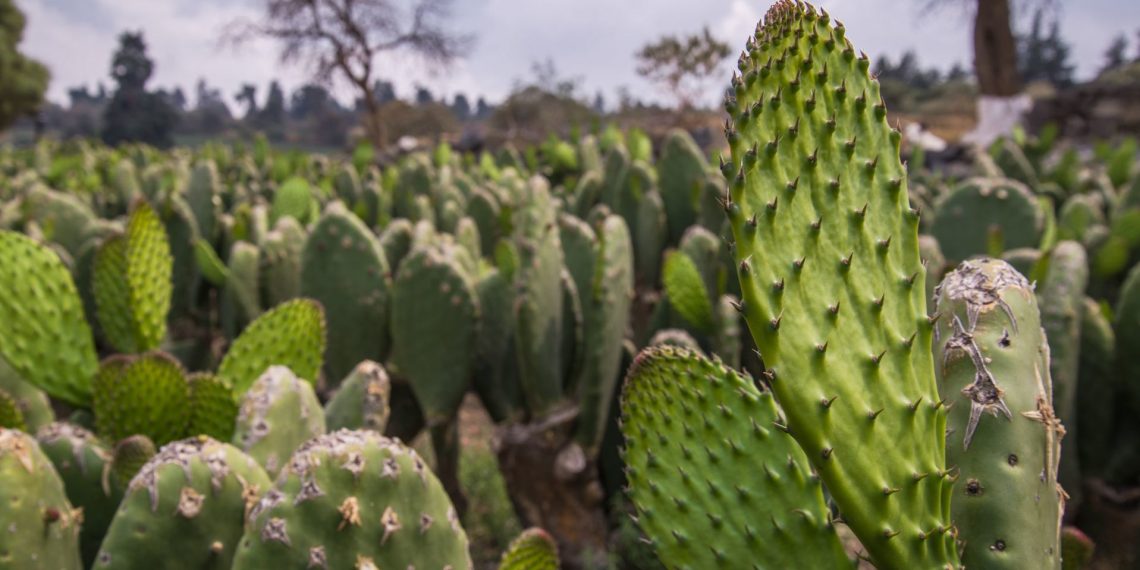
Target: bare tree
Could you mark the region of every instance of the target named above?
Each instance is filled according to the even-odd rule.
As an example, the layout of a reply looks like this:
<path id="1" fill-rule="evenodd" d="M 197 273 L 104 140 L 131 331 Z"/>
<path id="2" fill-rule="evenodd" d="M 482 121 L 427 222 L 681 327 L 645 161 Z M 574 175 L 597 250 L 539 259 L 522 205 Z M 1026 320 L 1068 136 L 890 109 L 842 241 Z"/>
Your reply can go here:
<path id="1" fill-rule="evenodd" d="M 386 142 L 386 131 L 379 117 L 380 103 L 374 88 L 376 59 L 381 52 L 404 51 L 418 57 L 434 69 L 445 68 L 459 58 L 472 42 L 473 37 L 449 30 L 446 23 L 451 14 L 452 0 L 263 0 L 264 11 L 259 21 L 244 19 L 232 22 L 223 33 L 223 42 L 236 46 L 256 38 L 271 38 L 281 42 L 280 60 L 285 64 L 306 64 L 317 81 L 327 83 L 338 76 L 356 89 L 364 105 L 366 130 L 374 145 L 381 148 Z"/>
<path id="2" fill-rule="evenodd" d="M 686 37 L 665 36 L 656 42 L 646 45 L 635 54 L 638 61 L 637 74 L 662 85 L 678 102 L 682 110 L 689 109 L 700 95 L 701 81 L 719 73 L 720 64 L 729 54 L 729 48 L 727 44 L 714 38 L 706 26 L 701 33 Z"/>

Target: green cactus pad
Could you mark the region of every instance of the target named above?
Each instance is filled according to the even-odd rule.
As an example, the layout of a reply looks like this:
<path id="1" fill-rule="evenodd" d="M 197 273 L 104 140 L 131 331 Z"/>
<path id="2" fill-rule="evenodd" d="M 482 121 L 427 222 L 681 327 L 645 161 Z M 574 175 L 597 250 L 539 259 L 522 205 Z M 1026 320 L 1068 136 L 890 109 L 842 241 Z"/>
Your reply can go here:
<path id="1" fill-rule="evenodd" d="M 528 408 L 533 415 L 542 416 L 556 407 L 563 400 L 563 382 L 561 366 L 561 338 L 563 313 L 561 278 L 563 259 L 555 209 L 547 184 L 540 179 L 532 179 L 528 185 L 530 193 L 526 207 L 515 211 L 512 219 L 515 225 L 514 241 L 519 255 L 519 264 L 514 276 L 517 295 L 514 311 L 515 321 L 515 342 L 521 380 Z"/>
<path id="2" fill-rule="evenodd" d="M 379 236 L 379 244 L 384 254 L 390 272 L 394 274 L 398 269 L 400 263 L 411 249 L 413 240 L 413 226 L 407 219 L 396 219 L 391 221 Z"/>
<path id="3" fill-rule="evenodd" d="M 92 287 L 100 329 L 107 340 L 117 351 L 128 353 L 139 353 L 140 340 L 137 336 L 132 317 L 127 272 L 127 239 L 120 234 L 104 241 L 95 254 L 92 271 Z"/>
<path id="4" fill-rule="evenodd" d="M 393 283 L 391 333 L 393 343 L 391 360 L 403 377 L 407 378 L 430 424 L 446 421 L 458 410 L 469 384 L 474 363 L 478 316 L 477 298 L 472 286 L 464 276 L 457 258 L 461 251 L 456 245 L 444 244 L 439 246 L 417 247 L 403 261 Z"/>
<path id="5" fill-rule="evenodd" d="M 234 570 L 274 568 L 448 568 L 466 570 L 472 568 L 467 537 L 440 482 L 413 450 L 373 432 L 341 430 L 310 441 L 296 452 L 274 486 L 250 512 L 249 523 L 233 566 Z"/>
<path id="6" fill-rule="evenodd" d="M 190 417 L 186 435 L 190 437 L 201 435 L 205 435 L 221 441 L 228 441 L 232 438 L 239 407 L 233 398 L 233 390 L 230 384 L 210 373 L 196 373 L 190 375 L 188 379 L 190 390 Z"/>
<path id="7" fill-rule="evenodd" d="M 261 243 L 262 252 L 259 273 L 261 298 L 266 306 L 273 306 L 300 296 L 301 290 L 302 252 L 307 233 L 293 217 L 284 217 L 277 222 L 273 230 L 266 234 Z"/>
<path id="8" fill-rule="evenodd" d="M 275 477 L 289 457 L 304 442 L 325 433 L 325 419 L 322 408 L 310 383 L 298 377 L 285 366 L 270 366 L 243 396 L 232 442 L 264 467 L 271 478 Z"/>
<path id="9" fill-rule="evenodd" d="M 98 367 L 91 331 L 85 320 L 82 304 L 68 270 L 54 252 L 31 239 L 15 232 L 0 231 L 0 355 L 20 377 L 55 397 L 80 406 L 89 404 L 91 396 L 91 380 Z"/>
<path id="10" fill-rule="evenodd" d="M 225 265 L 214 250 L 210 243 L 203 239 L 200 239 L 194 242 L 194 256 L 197 267 L 202 276 L 211 283 L 217 286 L 221 286 L 225 284 L 228 279 L 228 270 Z"/>
<path id="11" fill-rule="evenodd" d="M 597 225 L 598 247 L 594 273 L 588 298 L 589 308 L 583 311 L 587 316 L 583 336 L 583 354 L 582 376 L 578 383 L 579 419 L 575 437 L 591 454 L 596 451 L 601 442 L 616 386 L 621 376 L 622 341 L 629 325 L 629 316 L 634 285 L 633 248 L 629 231 L 624 221 L 618 216 L 610 215 Z"/>
<path id="12" fill-rule="evenodd" d="M 133 479 L 96 558 L 94 569 L 115 569 L 160 568 L 178 570 L 229 570 L 242 533 L 245 516 L 262 494 L 270 488 L 270 479 L 257 463 L 234 447 L 205 437 L 197 437 L 170 443 L 150 460 Z"/>
<path id="13" fill-rule="evenodd" d="M 0 391 L 0 428 L 12 429 L 24 431 L 29 431 L 22 412 L 15 398 L 1 388 Z"/>
<path id="14" fill-rule="evenodd" d="M 286 366 L 301 378 L 315 382 L 320 372 L 325 346 L 325 322 L 323 310 L 319 303 L 310 299 L 296 299 L 279 305 L 264 314 L 248 326 L 242 334 L 232 344 L 219 366 L 217 375 L 233 387 L 235 399 L 239 399 L 252 384 L 269 366 L 278 365 Z"/>
<path id="15" fill-rule="evenodd" d="M 674 130 L 669 133 L 664 143 L 661 156 L 656 165 L 660 186 L 660 190 L 667 216 L 669 243 L 677 243 L 687 228 L 696 223 L 699 205 L 699 196 L 704 184 L 708 165 L 700 148 L 686 131 Z"/>
<path id="16" fill-rule="evenodd" d="M 171 305 L 173 259 L 165 229 L 155 211 L 146 202 L 137 202 L 131 214 L 126 230 L 127 250 L 126 278 L 128 286 L 130 309 L 139 351 L 151 350 L 159 346 L 166 334 L 166 319 Z"/>
<path id="17" fill-rule="evenodd" d="M 975 178 L 965 182 L 944 197 L 937 205 L 931 233 L 935 236 L 948 260 L 961 261 L 977 255 L 994 254 L 1010 249 L 1038 246 L 1042 235 L 1045 217 L 1031 190 L 1017 181 L 998 178 Z M 996 252 L 991 251 L 994 241 L 1000 245 Z"/>
<path id="18" fill-rule="evenodd" d="M 339 429 L 366 429 L 384 433 L 390 412 L 391 382 L 384 368 L 378 363 L 371 361 L 364 361 L 357 365 L 351 374 L 340 383 L 339 387 L 327 404 L 324 412 L 328 431 L 335 431 Z"/>
<path id="19" fill-rule="evenodd" d="M 187 186 L 185 198 L 193 213 L 202 238 L 209 243 L 214 243 L 219 227 L 218 219 L 220 214 L 221 205 L 218 195 L 221 186 L 216 165 L 211 161 L 203 161 L 196 165 L 192 172 Z"/>
<path id="20" fill-rule="evenodd" d="M 661 329 L 654 333 L 648 342 L 646 346 L 670 346 L 688 349 L 696 353 L 701 353 L 702 350 L 698 342 L 693 336 L 683 329 Z"/>
<path id="21" fill-rule="evenodd" d="M 1065 433 L 1054 413 L 1051 401 L 1052 386 L 1049 369 L 1049 348 L 1042 331 L 1035 295 L 1028 281 L 1003 260 L 984 259 L 964 262 L 939 284 L 936 308 L 940 314 L 935 351 L 941 393 L 949 409 L 947 428 L 947 455 L 950 464 L 959 471 L 951 503 L 954 522 L 963 545 L 962 562 L 968 568 L 1060 568 L 1060 529 L 1065 495 L 1057 481 L 1061 436 Z"/>
<path id="22" fill-rule="evenodd" d="M 122 355 L 110 357 L 102 363 L 94 381 L 93 409 L 99 434 L 108 441 L 116 441 L 135 434 L 147 435 L 159 446 L 183 436 L 190 418 L 190 389 L 180 365 L 171 357 L 162 353 L 150 353 L 136 357 Z"/>
<path id="23" fill-rule="evenodd" d="M 821 485 L 803 452 L 786 432 L 772 394 L 758 391 L 751 380 L 683 348 L 655 347 L 641 352 L 628 373 L 622 395 L 622 431 L 626 441 L 625 457 L 631 498 L 637 509 L 637 522 L 654 546 L 661 561 L 669 568 L 710 568 L 748 564 L 755 568 L 835 568 L 850 567 L 825 505 Z"/>
<path id="24" fill-rule="evenodd" d="M 24 381 L 0 357 L 0 389 L 8 394 L 13 400 L 25 423 L 29 433 L 33 433 L 54 421 L 55 417 L 50 400 L 44 392 L 29 383 Z"/>
<path id="25" fill-rule="evenodd" d="M 328 352 L 326 356 L 327 378 L 334 383 L 347 376 L 359 362 L 366 359 L 383 360 L 388 352 L 388 333 L 386 324 L 389 317 L 390 277 L 385 254 L 367 227 L 339 203 L 333 203 L 326 210 L 314 228 L 304 247 L 301 278 L 301 294 L 319 301 L 324 307 L 328 326 Z"/>
<path id="26" fill-rule="evenodd" d="M 62 481 L 70 503 L 84 512 L 80 536 L 80 547 L 85 567 L 90 567 L 122 497 L 126 481 L 117 480 L 110 472 L 111 455 L 102 442 L 86 429 L 67 423 L 60 422 L 47 425 L 35 435 L 41 449 L 54 466 Z"/>
<path id="27" fill-rule="evenodd" d="M 1098 304 L 1086 297 L 1081 307 L 1081 340 L 1079 360 L 1077 395 L 1078 446 L 1079 462 L 1082 473 L 1087 476 L 1103 476 L 1105 467 L 1116 453 L 1115 433 L 1117 429 L 1116 406 L 1105 405 L 1106 402 L 1115 402 L 1121 395 L 1121 377 L 1116 372 L 1116 339 L 1111 323 Z"/>
<path id="28" fill-rule="evenodd" d="M 687 255 L 678 251 L 672 251 L 666 254 L 663 273 L 664 288 L 671 307 L 691 326 L 698 332 L 706 333 L 711 332 L 714 319 L 713 310 L 705 284 L 697 267 Z"/>
<path id="29" fill-rule="evenodd" d="M 290 217 L 303 224 L 308 224 L 309 216 L 314 207 L 312 195 L 308 184 L 303 178 L 293 177 L 283 183 L 274 195 L 270 213 L 270 220 L 273 224 L 285 217 Z"/>
<path id="30" fill-rule="evenodd" d="M 956 556 L 947 502 L 951 486 L 944 462 L 944 410 L 939 405 L 930 350 L 931 324 L 926 320 L 925 273 L 918 256 L 917 213 L 909 209 L 905 173 L 899 157 L 900 134 L 888 126 L 877 83 L 869 75 L 870 60 L 857 54 L 841 25 L 832 26 L 830 17 L 803 3 L 777 1 L 747 45 L 725 105 L 731 117 L 725 132 L 732 154 L 724 169 L 730 189 L 725 205 L 735 240 L 735 255 L 746 320 L 767 368 L 766 377 L 787 419 L 788 427 L 820 474 L 843 517 L 879 567 L 904 568 L 956 566 Z"/>
<path id="31" fill-rule="evenodd" d="M 110 467 L 118 481 L 129 483 L 157 453 L 157 449 L 153 441 L 145 435 L 137 434 L 121 440 L 115 444 Z"/>
<path id="32" fill-rule="evenodd" d="M 257 246 L 245 241 L 237 241 L 231 246 L 226 273 L 227 277 L 223 291 L 220 310 L 223 329 L 230 339 L 263 312 L 260 296 L 260 280 L 259 275 L 261 263 L 260 259 L 261 251 Z"/>
<path id="33" fill-rule="evenodd" d="M 88 228 L 96 219 L 90 207 L 78 197 L 73 195 L 54 191 L 37 184 L 27 195 L 23 203 L 26 219 L 39 225 L 52 242 L 59 244 L 70 254 L 75 255 L 86 241 Z"/>
<path id="34" fill-rule="evenodd" d="M 561 567 L 558 552 L 557 544 L 552 536 L 544 530 L 539 528 L 528 528 L 512 541 L 507 551 L 503 555 L 499 565 L 499 570 L 557 570 Z"/>
<path id="35" fill-rule="evenodd" d="M 1116 349 L 1118 373 L 1123 381 L 1124 394 L 1130 399 L 1131 410 L 1140 409 L 1140 358 L 1135 357 L 1140 353 L 1140 265 L 1136 265 L 1129 272 L 1120 291 L 1114 313 L 1113 327 L 1116 338 Z"/>
<path id="36" fill-rule="evenodd" d="M 639 282 L 649 284 L 657 283 L 662 262 L 661 253 L 665 248 L 666 241 L 668 237 L 667 233 L 665 207 L 659 192 L 646 192 L 637 205 L 636 233 L 633 237 L 637 272 Z"/>
<path id="37" fill-rule="evenodd" d="M 21 431 L 0 428 L 0 519 L 4 525 L 4 532 L 0 532 L 0 568 L 27 570 L 79 570 L 83 567 L 80 560 L 79 538 L 83 515 L 81 509 L 73 509 L 66 495 L 63 483 L 50 462 L 41 450 L 35 439 Z"/>
<path id="38" fill-rule="evenodd" d="M 512 309 L 514 298 L 510 280 L 501 269 L 494 269 L 481 277 L 475 287 L 479 302 L 480 314 L 479 333 L 476 340 L 477 352 L 473 382 L 473 386 L 491 417 L 497 423 L 521 415 L 524 406 L 521 386 L 518 377 L 518 366 L 514 351 L 514 337 Z"/>

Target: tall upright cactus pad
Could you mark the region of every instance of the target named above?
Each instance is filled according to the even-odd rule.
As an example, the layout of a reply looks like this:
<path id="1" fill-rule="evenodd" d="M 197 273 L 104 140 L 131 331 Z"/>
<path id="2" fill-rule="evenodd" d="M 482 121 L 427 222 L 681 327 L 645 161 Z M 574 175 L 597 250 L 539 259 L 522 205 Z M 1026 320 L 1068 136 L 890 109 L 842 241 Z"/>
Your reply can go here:
<path id="1" fill-rule="evenodd" d="M 389 317 L 390 285 L 389 267 L 384 253 L 368 228 L 338 201 L 330 205 L 317 223 L 304 247 L 301 277 L 301 294 L 321 302 L 324 307 L 328 326 L 329 345 L 326 360 L 326 371 L 331 382 L 336 382 L 348 375 L 358 362 L 368 359 L 382 360 L 387 356 L 389 340 L 386 324 Z"/>
<path id="2" fill-rule="evenodd" d="M 84 318 L 83 307 L 69 272 L 57 255 L 48 248 L 21 234 L 0 230 L 0 356 L 24 379 L 55 397 L 80 406 L 89 404 L 91 395 L 90 383 L 98 367 L 91 330 Z"/>
<path id="3" fill-rule="evenodd" d="M 319 377 L 326 342 L 324 313 L 320 304 L 310 299 L 296 299 L 282 304 L 267 312 L 248 326 L 242 334 L 233 342 L 218 368 L 218 376 L 233 387 L 235 400 L 239 398 L 269 366 L 276 365 L 286 366 L 301 378 L 314 382 Z"/>
<path id="4" fill-rule="evenodd" d="M 311 384 L 297 376 L 285 366 L 270 366 L 243 396 L 232 442 L 262 465 L 271 478 L 275 476 L 295 450 L 306 441 L 325 433 L 325 416 Z"/>
<path id="5" fill-rule="evenodd" d="M 85 567 L 90 567 L 121 500 L 127 482 L 118 480 L 109 473 L 111 458 L 110 450 L 90 432 L 80 427 L 63 422 L 50 424 L 36 434 L 36 438 L 44 454 L 51 461 L 60 477 L 72 506 L 82 509 L 83 517 L 80 535 L 80 548 Z"/>
<path id="6" fill-rule="evenodd" d="M 163 353 L 150 353 L 136 357 L 125 355 L 112 356 L 103 362 L 94 380 L 93 409 L 99 434 L 107 440 L 114 442 L 135 434 L 145 434 L 159 446 L 184 436 L 190 417 L 190 389 L 181 367 L 173 358 Z"/>
<path id="7" fill-rule="evenodd" d="M 173 260 L 165 228 L 152 208 L 146 202 L 138 202 L 134 207 L 124 236 L 110 237 L 95 255 L 93 274 L 93 287 L 99 321 L 108 339 L 118 351 L 130 353 L 139 353 L 157 348 L 166 335 L 166 319 L 171 305 Z"/>
<path id="8" fill-rule="evenodd" d="M 1031 190 L 1020 182 L 998 178 L 977 178 L 968 180 L 948 194 L 937 204 L 931 233 L 937 238 L 948 260 L 961 261 L 977 255 L 1000 253 L 1005 250 L 1037 246 L 1042 236 L 1045 216 Z"/>
<path id="9" fill-rule="evenodd" d="M 1079 464 L 1083 475 L 1096 477 L 1103 476 L 1105 468 L 1115 453 L 1116 411 L 1118 406 L 1105 404 L 1117 401 L 1121 395 L 1121 376 L 1117 374 L 1116 352 L 1116 338 L 1110 321 L 1105 315 L 1098 304 L 1091 299 L 1085 298 L 1080 308 L 1081 318 L 1080 347 L 1076 401 Z"/>
<path id="10" fill-rule="evenodd" d="M 583 308 L 584 314 L 588 313 L 594 277 L 598 251 L 598 237 L 588 223 L 570 214 L 561 214 L 558 220 L 560 243 L 562 248 L 565 268 L 573 278 L 579 295 L 579 304 Z"/>
<path id="11" fill-rule="evenodd" d="M 502 232 L 501 223 L 501 208 L 498 200 L 492 192 L 477 187 L 472 189 L 467 204 L 467 213 L 475 222 L 479 229 L 482 251 L 492 251 Z"/>
<path id="12" fill-rule="evenodd" d="M 563 260 L 555 208 L 548 187 L 544 181 L 533 179 L 528 183 L 530 196 L 526 205 L 514 212 L 515 242 L 519 255 L 519 264 L 514 276 L 518 293 L 514 309 L 516 348 L 524 393 L 530 413 L 540 416 L 550 411 L 562 400 L 563 388 L 561 365 L 561 338 L 563 313 L 561 278 Z"/>
<path id="13" fill-rule="evenodd" d="M 551 535 L 541 528 L 528 528 L 512 541 L 502 558 L 498 567 L 499 570 L 557 570 L 561 567 L 558 552 L 557 543 Z"/>
<path id="14" fill-rule="evenodd" d="M 262 494 L 270 488 L 270 479 L 257 463 L 233 446 L 201 436 L 170 443 L 150 460 L 131 481 L 121 505 L 113 520 L 96 559 L 94 569 L 168 568 L 178 570 L 228 570 L 242 535 L 245 515 Z"/>
<path id="15" fill-rule="evenodd" d="M 87 239 L 88 226 L 94 222 L 96 218 L 90 207 L 77 196 L 51 190 L 41 185 L 36 185 L 27 194 L 22 206 L 25 211 L 25 219 L 36 222 L 38 226 L 44 230 L 45 237 L 64 248 L 68 253 L 75 255 Z"/>
<path id="16" fill-rule="evenodd" d="M 610 215 L 596 227 L 598 250 L 590 293 L 587 298 L 590 308 L 583 311 L 587 316 L 584 328 L 582 348 L 584 352 L 581 378 L 578 382 L 579 408 L 578 428 L 575 436 L 589 451 L 596 451 L 601 442 L 616 386 L 621 376 L 622 343 L 628 327 L 634 285 L 633 248 L 629 231 L 620 216 Z"/>
<path id="17" fill-rule="evenodd" d="M 669 568 L 711 568 L 749 564 L 755 568 L 835 568 L 850 567 L 824 501 L 822 487 L 805 454 L 789 436 L 771 393 L 758 391 L 752 381 L 725 367 L 682 348 L 662 346 L 646 349 L 636 359 L 626 379 L 622 396 L 622 432 L 626 440 L 625 457 L 631 498 L 637 509 L 637 523 L 653 544 L 661 561 Z"/>
<path id="18" fill-rule="evenodd" d="M 655 191 L 645 193 L 637 203 L 636 233 L 633 237 L 636 263 L 636 272 L 640 282 L 650 285 L 657 284 L 662 261 L 661 254 L 668 239 L 665 208 L 660 193 Z"/>
<path id="19" fill-rule="evenodd" d="M 202 238 L 211 244 L 215 243 L 219 230 L 218 219 L 220 215 L 221 205 L 219 194 L 221 185 L 216 165 L 211 161 L 206 160 L 197 164 L 192 171 L 186 190 L 185 198 L 193 213 Z"/>
<path id="20" fill-rule="evenodd" d="M 1086 252 L 1078 242 L 1065 240 L 1057 244 L 1050 255 L 1048 270 L 1043 284 L 1037 288 L 1037 296 L 1040 300 L 1040 320 L 1050 348 L 1050 375 L 1052 379 L 1052 402 L 1055 415 L 1066 427 L 1068 452 L 1061 459 L 1060 482 L 1068 491 L 1075 504 L 1080 501 L 1081 477 L 1078 459 L 1079 423 L 1077 412 L 1077 402 L 1082 303 L 1089 278 L 1089 267 Z"/>
<path id="21" fill-rule="evenodd" d="M 506 268 L 496 268 L 481 276 L 475 286 L 480 308 L 479 333 L 476 340 L 477 353 L 474 371 L 473 386 L 492 419 L 497 423 L 519 416 L 524 409 L 522 391 L 518 375 L 518 366 L 514 350 L 513 292 L 510 277 L 506 273 Z"/>
<path id="22" fill-rule="evenodd" d="M 271 307 L 301 295 L 302 253 L 307 234 L 298 221 L 290 217 L 283 217 L 278 220 L 273 229 L 265 235 L 261 242 L 260 267 L 258 273 L 260 284 L 260 297 L 266 306 Z"/>
<path id="23" fill-rule="evenodd" d="M 187 315 L 194 305 L 198 284 L 194 245 L 200 238 L 200 233 L 192 211 L 181 196 L 171 196 L 159 211 L 168 239 L 172 259 L 171 278 L 172 283 L 170 312 L 174 315 Z M 77 283 L 81 279 L 77 275 Z"/>
<path id="24" fill-rule="evenodd" d="M 209 373 L 201 372 L 189 375 L 188 379 L 190 390 L 190 416 L 186 433 L 190 437 L 204 435 L 223 441 L 228 441 L 232 438 L 239 409 L 233 397 L 233 389 L 229 383 Z"/>
<path id="25" fill-rule="evenodd" d="M 958 472 L 951 503 L 953 518 L 962 546 L 962 562 L 968 568 L 1060 568 L 1060 534 L 1065 495 L 1057 481 L 1062 428 L 1052 409 L 1048 345 L 1042 330 L 1035 295 L 1029 282 L 1008 264 L 999 260 L 966 261 L 948 275 L 939 286 L 936 307 L 940 314 L 935 349 L 940 390 L 949 410 L 947 436 L 948 461 Z"/>
<path id="26" fill-rule="evenodd" d="M 909 209 L 905 174 L 898 151 L 901 135 L 889 128 L 877 84 L 869 75 L 870 60 L 859 56 L 845 36 L 845 29 L 808 5 L 779 0 L 746 47 L 725 106 L 731 116 L 726 132 L 732 157 L 724 170 L 731 186 L 726 208 L 735 238 L 735 251 L 746 319 L 768 370 L 766 374 L 792 433 L 817 468 L 840 512 L 878 566 L 906 568 L 956 565 L 956 557 L 947 502 L 951 486 L 944 462 L 945 411 L 939 406 L 929 346 L 932 326 L 926 319 L 924 276 L 917 245 L 918 213 Z"/>
<path id="27" fill-rule="evenodd" d="M 1113 326 L 1116 337 L 1116 349 L 1118 372 L 1124 383 L 1123 388 L 1131 403 L 1132 409 L 1140 409 L 1140 358 L 1135 357 L 1140 353 L 1140 265 L 1136 265 L 1128 274 L 1121 289 L 1115 309 Z"/>
<path id="28" fill-rule="evenodd" d="M 687 228 L 696 223 L 700 201 L 699 196 L 704 187 L 708 165 L 700 148 L 686 131 L 674 130 L 669 133 L 664 143 L 661 156 L 656 164 L 662 199 L 664 203 L 668 225 L 668 243 L 677 243 Z"/>
<path id="29" fill-rule="evenodd" d="M 21 431 L 0 428 L 0 519 L 4 524 L 4 531 L 0 533 L 0 567 L 33 570 L 79 570 L 83 567 L 80 560 L 79 537 L 83 516 L 81 510 L 72 508 L 65 493 L 64 485 L 49 460 L 42 452 L 35 439 Z"/>
<path id="30" fill-rule="evenodd" d="M 341 430 L 312 440 L 296 452 L 272 488 L 250 512 L 248 526 L 233 566 L 234 570 L 249 570 L 267 568 L 433 568 L 472 569 L 467 537 L 441 484 L 419 456 L 400 443 L 370 431 Z"/>
<path id="31" fill-rule="evenodd" d="M 335 431 L 341 429 L 369 429 L 383 434 L 387 425 L 390 412 L 391 382 L 387 373 L 381 365 L 372 361 L 364 361 L 359 363 L 350 375 L 340 383 L 339 387 L 325 407 L 324 414 L 328 431 Z"/>
<path id="32" fill-rule="evenodd" d="M 442 423 L 455 414 L 469 385 L 475 357 L 475 346 L 479 314 L 476 294 L 464 274 L 457 258 L 462 250 L 452 243 L 438 246 L 418 246 L 403 261 L 393 283 L 391 331 L 393 343 L 391 360 L 403 377 L 407 378 L 430 424 Z"/>

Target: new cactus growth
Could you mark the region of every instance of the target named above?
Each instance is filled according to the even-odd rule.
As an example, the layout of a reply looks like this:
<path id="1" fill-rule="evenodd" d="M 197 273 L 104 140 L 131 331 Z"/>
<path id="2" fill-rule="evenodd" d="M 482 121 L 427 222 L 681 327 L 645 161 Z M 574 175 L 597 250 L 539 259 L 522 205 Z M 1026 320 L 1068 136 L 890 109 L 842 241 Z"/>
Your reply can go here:
<path id="1" fill-rule="evenodd" d="M 301 293 L 320 302 L 324 306 L 328 327 L 328 351 L 325 367 L 329 381 L 338 381 L 348 375 L 356 364 L 365 359 L 383 360 L 388 354 L 388 332 L 383 324 L 389 317 L 391 279 L 385 254 L 368 228 L 341 204 L 335 202 L 326 209 L 304 246 L 301 276 Z"/>
<path id="2" fill-rule="evenodd" d="M 1027 279 L 1002 260 L 967 261 L 946 276 L 938 289 L 936 307 L 940 314 L 935 352 L 941 394 L 949 409 L 947 436 L 948 460 L 959 470 L 951 503 L 953 518 L 962 546 L 962 562 L 969 568 L 1060 568 L 1060 533 L 1065 494 L 1057 480 L 1063 429 L 1053 410 L 1048 345 L 1043 333 L 1034 292 Z"/>
<path id="3" fill-rule="evenodd" d="M 233 566 L 234 570 L 273 568 L 448 568 L 466 570 L 472 568 L 467 538 L 439 481 L 414 451 L 374 432 L 342 430 L 311 440 L 295 452 L 274 485 L 251 511 L 247 528 Z"/>
<path id="4" fill-rule="evenodd" d="M 245 516 L 259 497 L 270 488 L 269 478 L 256 462 L 232 446 L 202 436 L 170 443 L 150 460 L 132 480 L 96 557 L 94 569 L 135 568 L 207 569 L 228 570 L 241 538 Z"/>
<path id="5" fill-rule="evenodd" d="M 135 434 L 142 434 L 151 438 L 159 446 L 184 436 L 190 417 L 190 389 L 181 367 L 173 358 L 161 353 L 150 353 L 137 357 L 122 355 L 109 358 L 102 363 L 93 383 L 94 390 L 93 405 L 98 433 L 107 440 L 114 442 Z"/>
<path id="6" fill-rule="evenodd" d="M 234 444 L 260 463 L 271 477 L 275 476 L 295 450 L 305 441 L 325 433 L 325 419 L 323 411 L 310 383 L 298 377 L 285 366 L 270 366 L 258 379 L 243 396 L 233 438 Z"/>
<path id="7" fill-rule="evenodd" d="M 314 382 L 319 377 L 325 346 L 325 320 L 323 310 L 320 304 L 310 299 L 296 299 L 279 305 L 266 313 L 249 325 L 230 347 L 218 368 L 217 376 L 233 387 L 235 400 L 239 398 L 270 365 L 285 365 L 301 378 Z"/>
<path id="8" fill-rule="evenodd" d="M 658 346 L 644 350 L 631 367 L 622 396 L 622 431 L 626 440 L 624 456 L 638 524 L 653 543 L 661 561 L 670 568 L 711 568 L 748 561 L 754 568 L 851 568 L 825 505 L 821 484 L 803 451 L 788 434 L 772 394 L 759 391 L 750 379 L 681 347 Z"/>
<path id="9" fill-rule="evenodd" d="M 843 517 L 878 565 L 885 567 L 948 567 L 957 565 L 948 501 L 952 483 L 945 465 L 945 411 L 939 403 L 929 347 L 932 325 L 926 318 L 925 288 L 917 241 L 918 215 L 909 208 L 905 173 L 898 155 L 900 134 L 889 128 L 877 83 L 869 76 L 869 59 L 857 55 L 842 26 L 832 26 L 830 17 L 806 5 L 781 0 L 774 5 L 744 51 L 725 106 L 731 116 L 726 132 L 732 155 L 724 170 L 731 187 L 725 205 L 735 239 L 735 255 L 743 297 L 742 310 L 767 368 L 766 375 L 792 434 L 816 468 Z"/>
<path id="10" fill-rule="evenodd" d="M 138 434 L 123 439 L 115 444 L 110 468 L 116 479 L 124 485 L 130 482 L 157 453 L 157 449 L 153 441 L 145 435 Z"/>
<path id="11" fill-rule="evenodd" d="M 547 532 L 539 528 L 530 528 L 523 531 L 518 537 L 513 540 L 498 566 L 499 570 L 558 570 L 560 566 L 557 544 Z"/>
<path id="12" fill-rule="evenodd" d="M 4 532 L 0 532 L 0 567 L 16 569 L 41 570 L 79 570 L 82 566 L 80 560 L 79 539 L 82 511 L 72 507 L 65 493 L 64 485 L 50 462 L 40 449 L 34 438 L 18 430 L 0 428 L 0 519 L 4 524 Z"/>

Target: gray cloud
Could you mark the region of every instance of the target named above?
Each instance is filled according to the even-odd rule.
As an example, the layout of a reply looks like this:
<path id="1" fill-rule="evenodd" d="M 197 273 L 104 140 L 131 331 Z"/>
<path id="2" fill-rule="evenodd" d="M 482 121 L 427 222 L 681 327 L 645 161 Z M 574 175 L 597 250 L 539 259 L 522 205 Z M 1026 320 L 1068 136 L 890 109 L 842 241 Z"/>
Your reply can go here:
<path id="1" fill-rule="evenodd" d="M 665 33 L 690 33 L 706 26 L 735 48 L 741 45 L 768 4 L 765 0 L 460 0 L 456 1 L 454 28 L 478 36 L 470 56 L 446 71 L 431 73 L 398 54 L 384 56 L 379 63 L 402 95 L 409 96 L 415 84 L 424 84 L 437 93 L 483 94 L 494 100 L 507 94 L 516 80 L 529 77 L 531 62 L 553 59 L 562 75 L 583 78 L 583 94 L 601 91 L 611 103 L 619 86 L 626 86 L 638 97 L 656 99 L 658 91 L 635 75 L 634 51 Z M 29 20 L 24 49 L 53 69 L 50 98 L 62 102 L 68 87 L 108 80 L 109 61 L 120 30 L 144 29 L 157 68 L 154 85 L 191 87 L 201 76 L 231 95 L 246 81 L 263 87 L 275 77 L 289 89 L 305 82 L 304 69 L 279 67 L 274 44 L 256 41 L 237 53 L 219 48 L 217 40 L 224 24 L 240 16 L 256 16 L 258 0 L 20 0 Z M 970 64 L 970 19 L 960 8 L 947 8 L 931 14 L 920 13 L 918 0 L 832 0 L 822 5 L 847 25 L 851 39 L 872 57 L 914 49 L 924 65 Z M 1140 27 L 1140 2 L 1129 0 L 1082 0 L 1062 7 L 1061 32 L 1072 44 L 1079 75 L 1088 76 L 1099 66 L 1102 53 L 1113 35 L 1124 32 L 1134 45 L 1135 28 Z M 335 91 L 346 102 L 351 92 L 342 86 Z M 709 85 L 710 102 L 720 89 Z"/>

